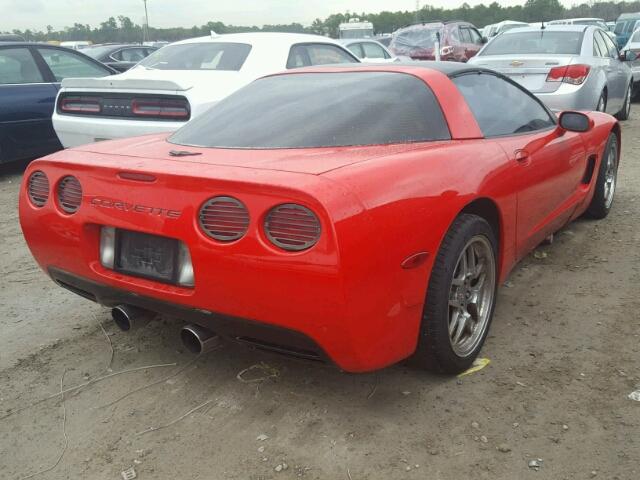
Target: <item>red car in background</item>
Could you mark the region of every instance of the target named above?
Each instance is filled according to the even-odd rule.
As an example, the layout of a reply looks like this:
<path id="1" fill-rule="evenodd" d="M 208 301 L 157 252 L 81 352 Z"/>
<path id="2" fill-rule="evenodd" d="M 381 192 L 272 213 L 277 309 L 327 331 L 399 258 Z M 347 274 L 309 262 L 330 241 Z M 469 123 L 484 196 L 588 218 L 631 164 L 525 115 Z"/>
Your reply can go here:
<path id="1" fill-rule="evenodd" d="M 265 77 L 241 89 L 175 133 L 102 142 L 62 151 L 31 163 L 25 173 L 20 198 L 20 219 L 24 235 L 37 262 L 60 286 L 114 309 L 114 320 L 121 322 L 144 310 L 181 318 L 193 323 L 182 332 L 185 342 L 197 351 L 219 337 L 314 360 L 327 360 L 352 373 L 378 369 L 410 357 L 427 368 L 453 373 L 467 369 L 481 350 L 493 315 L 497 288 L 517 261 L 555 231 L 582 214 L 601 219 L 609 213 L 615 190 L 620 148 L 620 129 L 614 117 L 600 113 L 563 112 L 558 118 L 535 97 L 510 79 L 486 69 L 456 63 L 434 62 L 430 64 L 309 68 Z M 509 116 L 494 106 L 509 104 Z"/>
<path id="2" fill-rule="evenodd" d="M 394 32 L 388 49 L 398 56 L 408 56 L 415 60 L 436 60 L 435 44 L 439 40 L 440 48 L 440 61 L 452 61 L 465 62 L 477 54 L 486 41 L 472 23 L 458 21 L 422 23 L 401 28 Z"/>

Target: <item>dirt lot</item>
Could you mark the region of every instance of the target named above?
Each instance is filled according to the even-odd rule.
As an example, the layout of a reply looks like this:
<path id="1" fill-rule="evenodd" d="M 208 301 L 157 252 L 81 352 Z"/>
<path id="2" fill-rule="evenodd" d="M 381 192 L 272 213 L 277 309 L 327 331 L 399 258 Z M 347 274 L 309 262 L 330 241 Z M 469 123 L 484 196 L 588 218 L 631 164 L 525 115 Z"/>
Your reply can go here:
<path id="1" fill-rule="evenodd" d="M 640 187 L 640 113 L 624 125 L 624 143 L 619 188 L 613 212 L 604 222 L 578 221 L 556 236 L 556 241 L 522 262 L 502 289 L 491 333 L 482 355 L 492 361 L 484 370 L 458 379 L 436 376 L 399 365 L 374 374 L 350 375 L 325 367 L 229 345 L 197 359 L 183 350 L 178 337 L 180 321 L 166 318 L 130 335 L 121 332 L 110 322 L 109 311 L 57 287 L 36 267 L 22 238 L 16 210 L 20 170 L 0 174 L 0 478 L 24 478 L 54 465 L 68 442 L 59 464 L 35 478 L 119 479 L 121 471 L 134 466 L 139 479 L 409 479 L 591 479 L 640 479 L 640 403 L 628 399 L 629 393 L 640 388 Z M 262 381 L 242 383 L 236 375 L 255 364 L 248 374 Z M 63 376 L 64 389 L 89 384 L 57 397 Z M 161 364 L 175 365 L 118 373 L 134 368 Z M 541 459 L 539 471 L 529 467 L 529 461 Z M 112 362 L 110 345 L 98 322 L 103 324 L 114 350 Z"/>

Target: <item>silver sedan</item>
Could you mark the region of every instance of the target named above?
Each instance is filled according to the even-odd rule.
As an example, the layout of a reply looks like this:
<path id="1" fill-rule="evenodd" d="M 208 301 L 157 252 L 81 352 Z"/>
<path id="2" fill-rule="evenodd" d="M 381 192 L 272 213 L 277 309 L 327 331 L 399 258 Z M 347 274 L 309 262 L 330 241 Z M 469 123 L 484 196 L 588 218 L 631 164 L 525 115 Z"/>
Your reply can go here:
<path id="1" fill-rule="evenodd" d="M 469 63 L 490 68 L 504 74 L 525 87 L 554 110 L 597 110 L 616 115 L 619 120 L 626 120 L 630 113 L 633 78 L 627 61 L 635 58 L 634 53 L 620 53 L 611 38 L 600 27 L 579 25 L 560 25 L 555 26 L 520 28 L 511 30 L 493 38 Z"/>
<path id="2" fill-rule="evenodd" d="M 634 82 L 637 86 L 640 81 L 640 59 L 637 58 L 640 53 L 640 30 L 635 30 L 630 37 L 627 43 L 622 49 L 626 55 L 626 51 L 632 51 L 635 56 L 636 54 L 636 59 L 629 64 L 631 68 Z M 637 94 L 637 88 L 636 91 Z"/>

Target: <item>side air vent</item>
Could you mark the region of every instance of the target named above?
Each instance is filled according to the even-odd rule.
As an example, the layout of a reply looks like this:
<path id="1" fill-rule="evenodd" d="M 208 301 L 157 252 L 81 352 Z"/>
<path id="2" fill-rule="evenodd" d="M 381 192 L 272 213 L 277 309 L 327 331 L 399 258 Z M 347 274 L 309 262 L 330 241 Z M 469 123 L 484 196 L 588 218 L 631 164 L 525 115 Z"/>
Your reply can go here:
<path id="1" fill-rule="evenodd" d="M 596 157 L 597 156 L 593 155 L 588 158 L 587 165 L 582 181 L 583 184 L 587 184 L 588 185 L 591 181 L 595 169 Z"/>

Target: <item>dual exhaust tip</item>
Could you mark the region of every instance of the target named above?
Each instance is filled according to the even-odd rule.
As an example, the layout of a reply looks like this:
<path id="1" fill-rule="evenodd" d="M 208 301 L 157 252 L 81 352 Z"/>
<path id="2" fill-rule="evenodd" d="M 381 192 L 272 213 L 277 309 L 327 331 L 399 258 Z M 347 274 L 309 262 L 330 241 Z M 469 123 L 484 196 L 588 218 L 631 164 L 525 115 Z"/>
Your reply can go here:
<path id="1" fill-rule="evenodd" d="M 190 324 L 183 327 L 180 334 L 182 342 L 186 349 L 195 354 L 199 354 L 206 353 L 218 347 L 221 342 L 220 337 L 210 330 L 198 325 Z M 122 331 L 129 332 L 147 325 L 154 318 L 155 313 L 136 307 L 128 305 L 120 305 L 113 308 L 111 313 L 114 322 Z"/>

